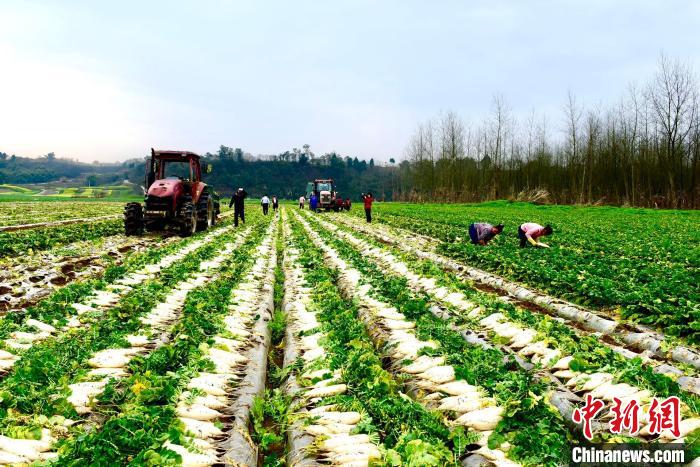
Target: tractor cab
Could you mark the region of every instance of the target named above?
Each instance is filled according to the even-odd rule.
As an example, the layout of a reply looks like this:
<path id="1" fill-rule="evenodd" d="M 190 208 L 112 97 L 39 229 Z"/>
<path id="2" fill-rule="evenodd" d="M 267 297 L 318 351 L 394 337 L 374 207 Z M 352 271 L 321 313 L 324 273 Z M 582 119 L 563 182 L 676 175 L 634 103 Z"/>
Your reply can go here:
<path id="1" fill-rule="evenodd" d="M 202 172 L 200 162 L 200 156 L 194 153 L 186 151 L 157 151 L 152 149 L 152 155 L 148 163 L 145 186 L 146 190 L 146 202 L 154 205 L 167 206 L 172 210 L 178 210 L 178 202 L 184 202 L 189 198 L 196 203 L 206 185 L 202 181 Z"/>

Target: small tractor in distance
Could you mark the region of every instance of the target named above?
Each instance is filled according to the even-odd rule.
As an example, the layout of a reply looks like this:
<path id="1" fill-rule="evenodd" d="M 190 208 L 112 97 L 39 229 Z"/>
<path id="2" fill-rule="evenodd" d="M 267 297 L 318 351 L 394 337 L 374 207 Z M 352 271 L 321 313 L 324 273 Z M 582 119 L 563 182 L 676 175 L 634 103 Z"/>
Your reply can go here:
<path id="1" fill-rule="evenodd" d="M 345 207 L 345 201 L 344 203 L 341 196 L 339 199 L 333 179 L 317 179 L 307 184 L 307 199 L 310 199 L 311 195 L 314 194 L 318 197 L 318 209 L 323 209 L 327 211 L 331 210 L 338 211 L 344 208 L 349 210 L 349 206 Z"/>
<path id="2" fill-rule="evenodd" d="M 219 197 L 212 188 L 202 181 L 202 171 L 210 172 L 212 166 L 200 163 L 200 155 L 187 151 L 157 150 L 151 149 L 151 156 L 146 165 L 146 173 L 144 189 L 145 195 L 144 203 L 132 202 L 127 204 L 124 211 L 125 235 L 139 235 L 146 231 L 164 230 L 170 228 L 175 228 L 180 236 L 187 237 L 199 230 L 204 230 L 215 225 L 220 209 Z"/>

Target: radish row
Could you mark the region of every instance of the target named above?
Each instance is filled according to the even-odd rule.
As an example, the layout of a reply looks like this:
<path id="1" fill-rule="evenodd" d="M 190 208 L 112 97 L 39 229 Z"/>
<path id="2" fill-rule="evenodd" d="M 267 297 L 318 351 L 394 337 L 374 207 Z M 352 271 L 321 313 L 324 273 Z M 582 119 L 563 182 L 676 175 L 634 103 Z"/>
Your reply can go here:
<path id="1" fill-rule="evenodd" d="M 186 383 L 186 390 L 179 395 L 176 410 L 177 415 L 185 430 L 187 442 L 183 445 L 167 441 L 164 447 L 180 455 L 184 466 L 206 466 L 224 462 L 231 462 L 230 456 L 240 455 L 240 452 L 224 453 L 227 434 L 237 422 L 235 418 L 238 399 L 245 389 L 241 384 L 246 375 L 252 371 L 254 362 L 249 358 L 249 350 L 260 337 L 255 328 L 258 322 L 266 323 L 269 318 L 272 289 L 270 285 L 271 275 L 276 259 L 272 246 L 275 223 L 272 223 L 265 238 L 255 252 L 256 259 L 244 282 L 232 291 L 227 315 L 223 319 L 222 333 L 213 337 L 214 345 L 206 348 L 203 356 L 213 364 L 213 371 L 200 372 Z"/>
<path id="2" fill-rule="evenodd" d="M 363 466 L 381 457 L 379 449 L 366 434 L 353 434 L 362 416 L 356 411 L 339 411 L 335 405 L 321 405 L 322 398 L 347 393 L 348 387 L 341 380 L 339 371 L 331 371 L 324 360 L 325 351 L 320 342 L 325 336 L 319 332 L 310 333 L 319 327 L 315 312 L 307 308 L 311 301 L 309 288 L 306 284 L 303 271 L 298 263 L 298 250 L 288 242 L 284 257 L 285 286 L 284 309 L 288 322 L 286 338 L 285 367 L 289 367 L 299 358 L 304 362 L 298 378 L 311 384 L 302 388 L 297 383 L 293 376 L 288 379 L 287 390 L 294 394 L 301 409 L 299 418 L 293 422 L 290 428 L 290 452 L 288 457 L 290 465 L 312 465 L 317 462 L 338 465 Z M 307 438 L 302 444 L 298 443 L 302 438 Z"/>

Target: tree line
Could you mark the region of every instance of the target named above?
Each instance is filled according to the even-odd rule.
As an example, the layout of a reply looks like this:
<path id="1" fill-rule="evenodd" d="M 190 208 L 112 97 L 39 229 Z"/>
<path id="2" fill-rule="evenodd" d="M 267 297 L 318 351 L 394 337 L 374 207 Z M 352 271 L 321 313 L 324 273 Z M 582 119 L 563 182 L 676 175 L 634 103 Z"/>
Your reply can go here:
<path id="1" fill-rule="evenodd" d="M 213 170 L 205 176 L 205 180 L 225 196 L 233 193 L 236 188 L 243 187 L 252 197 L 260 197 L 265 194 L 285 199 L 296 199 L 305 192 L 307 182 L 320 178 L 334 178 L 340 196 L 358 200 L 361 193 L 372 191 L 379 199 L 390 200 L 396 191 L 392 183 L 396 171 L 390 166 L 379 166 L 372 158 L 368 161 L 357 157 L 342 156 L 334 152 L 328 153 L 318 156 L 312 151 L 310 145 L 306 144 L 302 148 L 271 155 L 255 157 L 239 148 L 233 148 L 222 145 L 216 153 L 207 153 L 203 156 L 205 161 L 213 165 Z"/>
<path id="2" fill-rule="evenodd" d="M 644 86 L 630 86 L 626 94 L 616 103 L 606 108 L 599 106 L 585 109 L 573 93 L 569 93 L 563 112 L 563 133 L 558 134 L 545 117 L 532 112 L 527 119 L 517 120 L 502 95 L 493 96 L 491 113 L 477 126 L 468 125 L 452 111 L 418 125 L 407 147 L 407 164 L 402 164 L 396 173 L 397 200 L 454 202 L 491 200 L 504 198 L 562 203 L 609 204 L 677 208 L 697 208 L 700 204 L 700 105 L 698 81 L 693 71 L 688 65 L 661 55 L 655 76 Z"/>

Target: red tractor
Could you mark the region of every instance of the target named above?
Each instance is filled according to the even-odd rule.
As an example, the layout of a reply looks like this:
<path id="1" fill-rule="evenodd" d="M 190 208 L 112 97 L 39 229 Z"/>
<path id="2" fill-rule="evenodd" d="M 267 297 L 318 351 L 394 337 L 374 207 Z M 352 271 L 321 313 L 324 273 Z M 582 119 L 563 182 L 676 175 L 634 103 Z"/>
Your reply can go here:
<path id="1" fill-rule="evenodd" d="M 202 167 L 208 173 L 212 167 L 208 164 L 201 164 L 199 155 L 186 151 L 158 150 L 151 149 L 151 156 L 146 165 L 145 192 L 145 203 L 131 202 L 126 205 L 124 212 L 125 231 L 126 235 L 139 235 L 145 231 L 162 230 L 175 227 L 182 237 L 190 236 L 198 230 L 205 230 L 215 224 L 220 211 L 219 198 L 212 188 L 202 181 Z"/>

